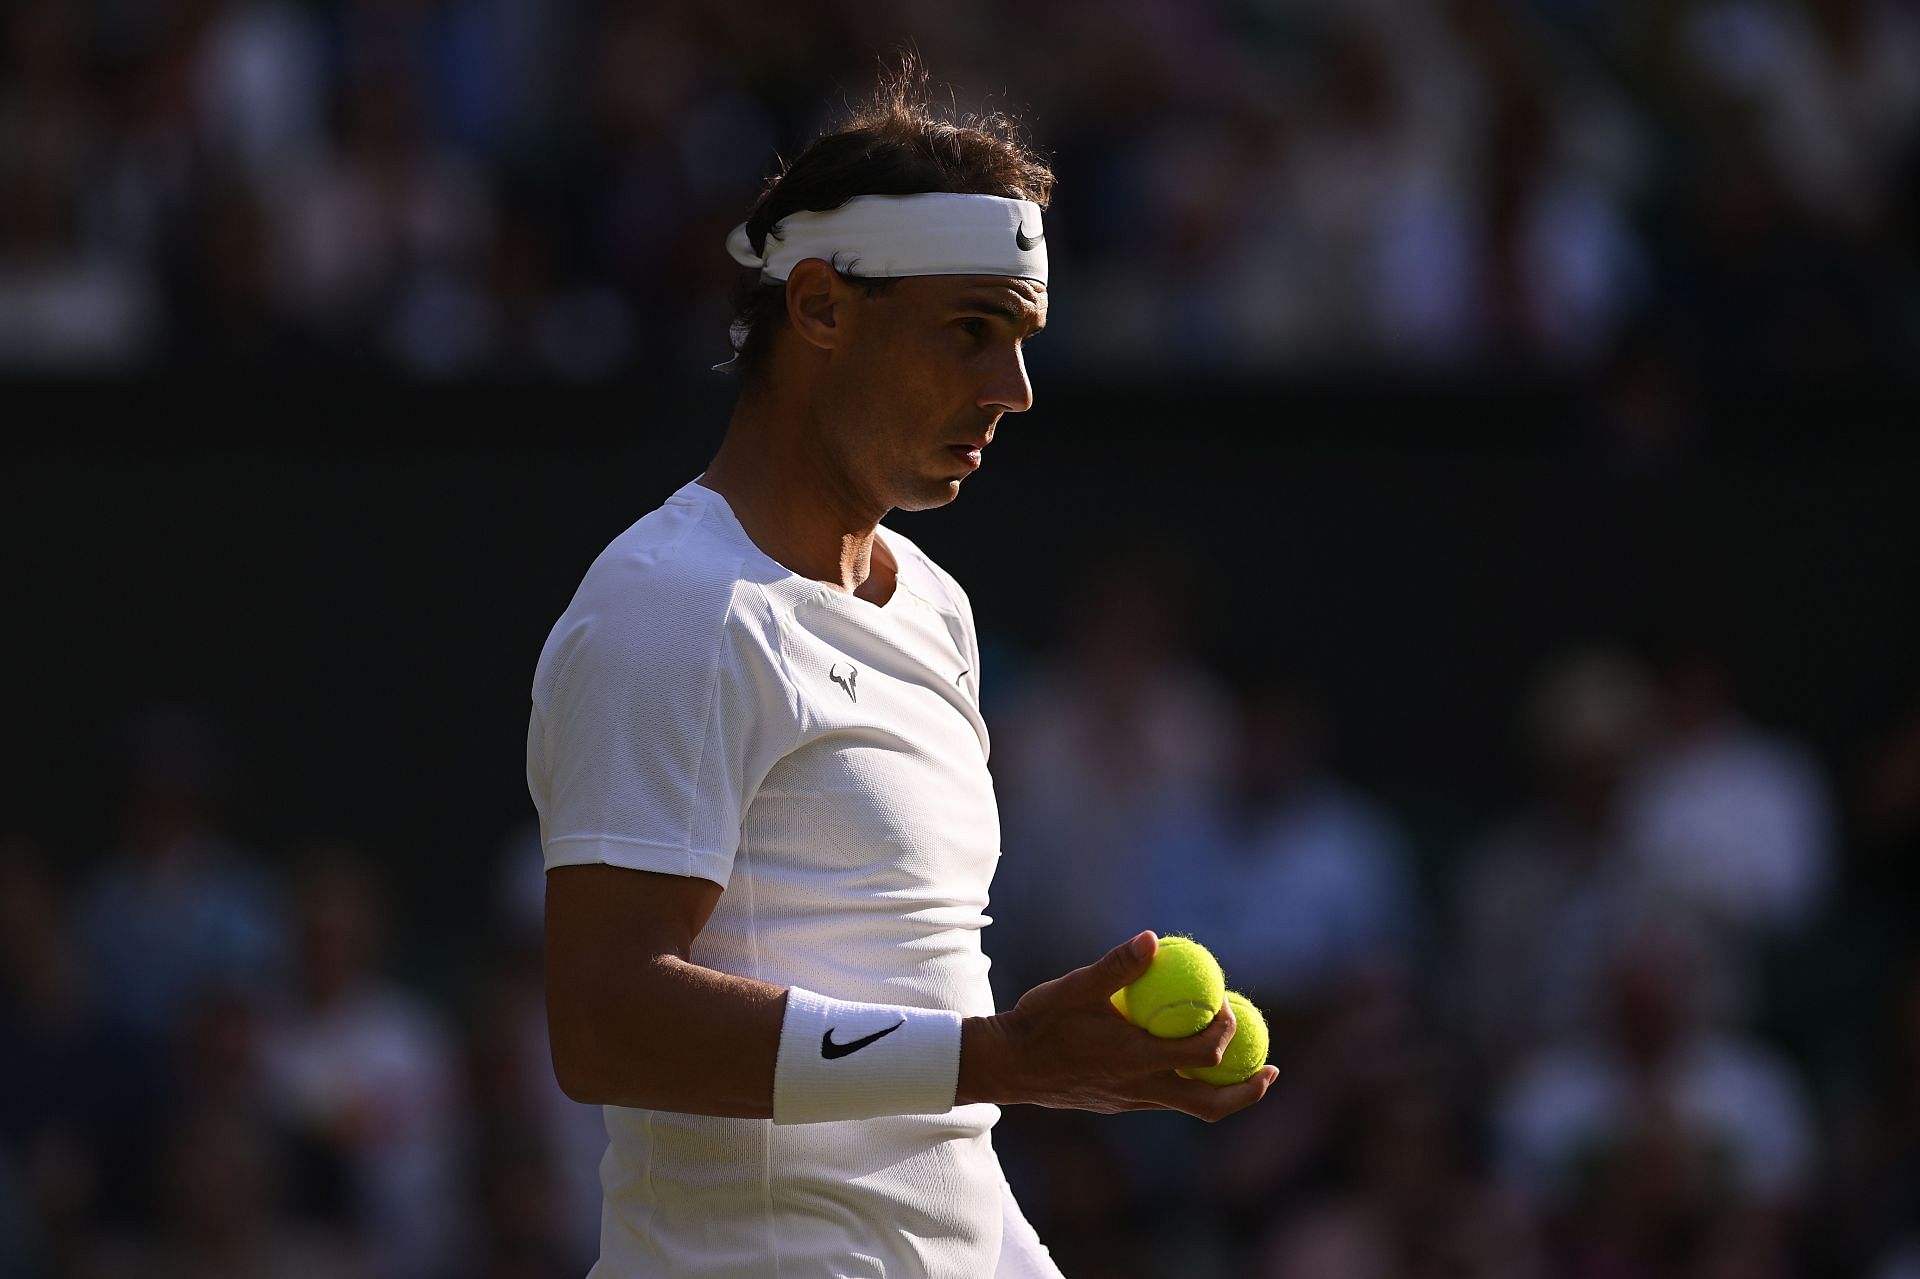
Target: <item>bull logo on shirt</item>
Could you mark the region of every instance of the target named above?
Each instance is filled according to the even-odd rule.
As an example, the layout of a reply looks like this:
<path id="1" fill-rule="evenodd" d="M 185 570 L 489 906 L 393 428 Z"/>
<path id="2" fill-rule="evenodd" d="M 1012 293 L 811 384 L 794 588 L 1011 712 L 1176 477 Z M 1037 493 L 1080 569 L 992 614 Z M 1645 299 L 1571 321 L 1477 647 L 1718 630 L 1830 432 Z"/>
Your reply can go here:
<path id="1" fill-rule="evenodd" d="M 844 689 L 851 700 L 857 703 L 856 681 L 857 682 L 858 669 L 849 663 L 839 662 L 833 665 L 829 673 L 830 679 Z"/>

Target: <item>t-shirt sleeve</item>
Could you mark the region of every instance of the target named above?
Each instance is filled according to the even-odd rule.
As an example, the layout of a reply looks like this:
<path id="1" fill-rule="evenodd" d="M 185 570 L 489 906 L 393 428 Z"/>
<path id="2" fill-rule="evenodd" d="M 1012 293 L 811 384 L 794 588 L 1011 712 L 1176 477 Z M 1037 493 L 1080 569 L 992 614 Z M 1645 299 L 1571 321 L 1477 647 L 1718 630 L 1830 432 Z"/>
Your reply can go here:
<path id="1" fill-rule="evenodd" d="M 577 607 L 555 628 L 536 677 L 528 747 L 528 782 L 540 815 L 546 866 L 601 863 L 728 882 L 745 812 L 764 777 L 797 734 L 797 713 L 780 655 L 779 628 L 752 587 L 723 582 L 642 581 L 600 607 Z"/>

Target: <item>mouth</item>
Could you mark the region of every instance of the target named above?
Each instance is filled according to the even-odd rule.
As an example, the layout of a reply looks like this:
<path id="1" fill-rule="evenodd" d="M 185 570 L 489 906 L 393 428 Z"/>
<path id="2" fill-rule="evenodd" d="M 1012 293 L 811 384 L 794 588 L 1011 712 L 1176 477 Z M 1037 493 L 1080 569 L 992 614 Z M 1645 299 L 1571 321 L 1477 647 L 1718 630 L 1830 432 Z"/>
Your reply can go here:
<path id="1" fill-rule="evenodd" d="M 968 466 L 969 470 L 976 469 L 981 465 L 981 456 L 984 444 L 962 443 L 948 446 L 950 452 Z"/>

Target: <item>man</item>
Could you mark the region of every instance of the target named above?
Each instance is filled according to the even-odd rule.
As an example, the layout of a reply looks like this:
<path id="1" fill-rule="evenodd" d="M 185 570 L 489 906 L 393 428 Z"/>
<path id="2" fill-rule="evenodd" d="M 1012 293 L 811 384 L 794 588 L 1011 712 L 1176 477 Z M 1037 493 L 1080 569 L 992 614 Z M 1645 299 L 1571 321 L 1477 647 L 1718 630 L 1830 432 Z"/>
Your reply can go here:
<path id="1" fill-rule="evenodd" d="M 999 843 L 970 606 L 957 584 L 881 517 L 951 502 L 1005 415 L 1031 406 L 1021 347 L 1046 322 L 1046 253 L 1040 217 L 1052 176 L 999 118 L 958 123 L 932 115 L 915 80 L 902 75 L 865 110 L 795 158 L 728 242 L 737 260 L 760 270 L 733 332 L 744 386 L 722 446 L 707 471 L 616 539 L 594 563 L 539 659 L 529 740 L 529 783 L 540 814 L 546 863 L 549 1024 L 557 1075 L 570 1097 L 607 1106 L 601 1277 L 1057 1276 L 1010 1195 L 988 1137 L 1000 1104 L 1021 1102 L 1104 1111 L 1168 1107 L 1213 1120 L 1258 1101 L 1276 1072 L 1218 1090 L 1174 1072 L 1217 1060 L 1234 1029 L 1228 1013 L 1188 1040 L 1157 1041 L 1116 1015 L 1107 996 L 1146 969 L 1156 943 L 1146 932 L 995 1014 L 979 937 Z"/>

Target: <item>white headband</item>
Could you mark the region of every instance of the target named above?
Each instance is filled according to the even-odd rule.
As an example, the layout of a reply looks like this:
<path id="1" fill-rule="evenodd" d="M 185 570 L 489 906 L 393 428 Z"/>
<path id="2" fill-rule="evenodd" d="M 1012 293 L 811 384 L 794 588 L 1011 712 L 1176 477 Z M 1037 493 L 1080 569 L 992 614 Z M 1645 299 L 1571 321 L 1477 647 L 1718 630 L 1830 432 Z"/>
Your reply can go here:
<path id="1" fill-rule="evenodd" d="M 820 257 L 841 271 L 872 279 L 922 275 L 985 275 L 1018 277 L 1046 283 L 1048 266 L 1040 206 L 1030 201 L 975 194 L 927 193 L 923 194 L 858 196 L 828 211 L 797 211 L 780 220 L 768 232 L 763 253 L 755 254 L 743 223 L 730 234 L 726 243 L 731 256 L 744 266 L 760 268 L 763 282 L 784 282 L 797 262 Z"/>

